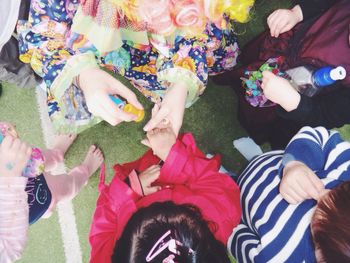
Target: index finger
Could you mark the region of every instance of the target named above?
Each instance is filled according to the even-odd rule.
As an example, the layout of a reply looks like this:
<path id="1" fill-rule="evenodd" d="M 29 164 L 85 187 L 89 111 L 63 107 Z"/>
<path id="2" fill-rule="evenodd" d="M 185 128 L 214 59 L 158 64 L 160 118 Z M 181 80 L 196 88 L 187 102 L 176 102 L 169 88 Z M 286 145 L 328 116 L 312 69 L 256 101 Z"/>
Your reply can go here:
<path id="1" fill-rule="evenodd" d="M 152 114 L 151 115 L 152 117 L 156 115 L 158 112 L 160 108 L 160 105 L 157 103 L 155 103 L 153 107 L 151 112 Z"/>
<path id="2" fill-rule="evenodd" d="M 169 109 L 161 108 L 157 113 L 156 115 L 152 117 L 149 121 L 144 127 L 144 131 L 148 131 L 153 129 L 154 128 L 160 123 L 161 123 L 164 118 L 169 115 Z"/>
<path id="3" fill-rule="evenodd" d="M 149 175 L 150 185 L 154 183 L 159 179 L 160 173 L 160 169 L 156 170 L 152 170 L 150 176 Z"/>
<path id="4" fill-rule="evenodd" d="M 309 179 L 311 186 L 308 192 L 312 198 L 316 200 L 318 199 L 320 194 L 325 188 L 325 187 L 322 181 L 321 180 L 315 173 L 311 172 L 310 174 L 309 172 L 307 178 Z"/>
<path id="5" fill-rule="evenodd" d="M 278 21 L 280 17 L 280 13 L 279 10 L 276 10 L 275 12 L 271 14 L 268 18 L 268 20 L 267 22 L 270 30 L 270 34 L 272 37 L 276 37 L 275 32 L 276 34 L 276 28 L 278 24 Z"/>
<path id="6" fill-rule="evenodd" d="M 278 10 L 276 10 L 270 14 L 267 18 L 267 23 L 270 29 L 271 29 L 271 25 L 272 21 L 274 21 L 275 18 L 277 13 L 278 13 Z"/>

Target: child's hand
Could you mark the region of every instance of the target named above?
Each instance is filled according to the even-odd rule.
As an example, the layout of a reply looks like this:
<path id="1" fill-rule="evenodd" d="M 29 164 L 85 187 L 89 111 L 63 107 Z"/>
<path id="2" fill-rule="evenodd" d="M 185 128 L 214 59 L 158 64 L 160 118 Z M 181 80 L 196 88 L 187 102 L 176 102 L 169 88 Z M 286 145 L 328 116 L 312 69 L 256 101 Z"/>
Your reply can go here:
<path id="1" fill-rule="evenodd" d="M 13 138 L 12 136 L 6 136 L 0 145 L 0 176 L 21 176 L 22 171 L 26 166 L 28 162 L 32 152 L 32 148 L 28 146 L 28 145 L 17 138 Z"/>
<path id="2" fill-rule="evenodd" d="M 147 139 L 142 140 L 142 143 L 151 148 L 152 148 L 154 154 L 158 156 L 161 160 L 165 161 L 173 145 L 175 144 L 176 140 L 176 136 L 174 132 L 171 127 L 170 123 L 166 124 L 164 124 L 163 128 L 156 128 L 148 132 L 147 133 Z"/>
<path id="3" fill-rule="evenodd" d="M 160 106 L 156 105 L 155 106 L 152 113 L 152 117 L 150 121 L 145 125 L 144 130 L 149 131 L 160 125 L 165 118 L 172 124 L 173 130 L 177 136 L 182 125 L 184 113 L 185 105 L 187 94 L 187 87 L 181 83 L 173 85 L 175 86 L 169 88 Z"/>
<path id="4" fill-rule="evenodd" d="M 304 164 L 300 162 L 296 161 L 290 161 L 285 167 L 283 172 L 283 176 L 280 185 L 280 193 L 287 202 L 291 204 L 297 204 L 307 199 L 313 199 L 317 200 L 323 195 L 326 190 L 322 182 L 315 173 Z"/>
<path id="5" fill-rule="evenodd" d="M 88 110 L 93 114 L 100 117 L 112 125 L 116 125 L 124 121 L 133 121 L 137 116 L 130 113 L 127 113 L 117 107 L 108 95 L 119 95 L 124 98 L 138 109 L 143 109 L 143 106 L 139 102 L 133 92 L 112 76 L 102 70 L 97 68 L 98 69 L 88 69 L 79 74 L 79 87 L 83 90 Z"/>
<path id="6" fill-rule="evenodd" d="M 289 112 L 296 109 L 298 107 L 301 97 L 299 93 L 293 88 L 289 81 L 281 77 L 277 76 L 272 73 L 268 71 L 263 71 L 263 75 L 261 87 L 262 87 L 264 94 L 269 100 L 280 105 L 282 107 Z"/>
<path id="7" fill-rule="evenodd" d="M 14 138 L 18 138 L 19 137 L 17 132 L 16 129 L 15 125 L 10 124 L 12 123 L 4 122 L 0 122 L 0 128 L 3 133 L 2 135 L 5 136 L 10 136 Z M 0 142 L 1 144 L 1 140 Z"/>
<path id="8" fill-rule="evenodd" d="M 145 196 L 156 192 L 160 190 L 161 188 L 161 186 L 152 186 L 152 182 L 153 183 L 159 178 L 160 172 L 160 166 L 158 165 L 153 165 L 151 166 L 138 175 L 142 187 L 143 193 Z"/>
<path id="9" fill-rule="evenodd" d="M 292 29 L 295 25 L 303 20 L 303 16 L 302 11 L 299 5 L 295 5 L 292 9 L 280 9 L 276 10 L 268 16 L 267 20 L 268 28 L 269 26 L 271 36 L 277 38 L 279 35 Z"/>

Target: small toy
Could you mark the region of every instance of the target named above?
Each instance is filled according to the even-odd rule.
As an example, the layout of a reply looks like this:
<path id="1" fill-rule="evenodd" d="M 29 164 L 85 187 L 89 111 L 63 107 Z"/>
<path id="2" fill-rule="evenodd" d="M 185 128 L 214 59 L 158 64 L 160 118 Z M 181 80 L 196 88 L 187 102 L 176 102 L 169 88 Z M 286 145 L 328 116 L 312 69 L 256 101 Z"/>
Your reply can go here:
<path id="1" fill-rule="evenodd" d="M 252 106 L 257 107 L 265 107 L 274 106 L 275 104 L 266 98 L 261 87 L 262 79 L 262 71 L 270 71 L 276 75 L 284 78 L 289 79 L 289 76 L 284 72 L 279 69 L 280 65 L 283 63 L 284 57 L 279 57 L 277 58 L 272 58 L 268 59 L 265 63 L 261 65 L 259 69 L 255 71 L 246 70 L 244 74 L 248 77 L 242 78 L 242 85 L 245 90 L 245 95 L 246 99 Z"/>
<path id="2" fill-rule="evenodd" d="M 136 107 L 131 104 L 125 102 L 118 97 L 114 95 L 109 95 L 112 101 L 121 109 L 126 112 L 131 113 L 137 116 L 137 118 L 133 121 L 138 122 L 142 121 L 145 115 L 145 114 L 144 110 L 137 109 Z"/>

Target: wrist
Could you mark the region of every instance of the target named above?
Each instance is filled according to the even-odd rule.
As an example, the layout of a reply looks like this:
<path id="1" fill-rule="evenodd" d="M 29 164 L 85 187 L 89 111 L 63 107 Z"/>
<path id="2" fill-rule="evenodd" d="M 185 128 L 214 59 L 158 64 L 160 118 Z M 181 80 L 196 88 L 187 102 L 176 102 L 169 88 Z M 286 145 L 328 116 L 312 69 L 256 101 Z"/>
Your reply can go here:
<path id="1" fill-rule="evenodd" d="M 303 15 L 302 10 L 300 6 L 301 5 L 297 5 L 295 6 L 290 10 L 293 12 L 297 22 L 299 23 L 299 22 L 303 21 Z"/>
<path id="2" fill-rule="evenodd" d="M 168 150 L 166 150 L 158 154 L 155 154 L 163 161 L 165 161 L 168 155 L 169 155 L 170 149 Z"/>
<path id="3" fill-rule="evenodd" d="M 187 87 L 186 82 L 179 80 L 176 82 L 171 82 L 171 86 L 170 84 L 169 90 L 175 89 L 179 89 L 186 90 L 187 92 Z"/>
<path id="4" fill-rule="evenodd" d="M 92 75 L 94 77 L 96 68 L 89 68 L 82 70 L 74 79 L 75 83 L 81 90 L 86 91 L 86 87 L 88 87 L 89 86 L 84 84 L 87 83 L 90 79 Z"/>
<path id="5" fill-rule="evenodd" d="M 299 161 L 295 160 L 292 160 L 287 163 L 286 164 L 284 167 L 284 173 L 286 173 L 291 170 L 295 169 L 297 167 L 301 166 L 305 166 L 305 164 Z"/>
<path id="6" fill-rule="evenodd" d="M 288 95 L 288 101 L 286 101 L 284 105 L 280 105 L 288 112 L 290 112 L 296 109 L 298 109 L 297 108 L 299 104 L 301 99 L 301 95 L 295 90 L 293 90 L 293 93 L 292 91 L 289 97 Z"/>
<path id="7" fill-rule="evenodd" d="M 188 92 L 188 89 L 185 83 L 180 81 L 176 83 L 173 83 L 168 89 L 165 95 L 166 98 L 171 97 L 173 98 L 174 94 L 176 94 L 176 97 L 181 101 L 186 101 L 187 96 Z"/>

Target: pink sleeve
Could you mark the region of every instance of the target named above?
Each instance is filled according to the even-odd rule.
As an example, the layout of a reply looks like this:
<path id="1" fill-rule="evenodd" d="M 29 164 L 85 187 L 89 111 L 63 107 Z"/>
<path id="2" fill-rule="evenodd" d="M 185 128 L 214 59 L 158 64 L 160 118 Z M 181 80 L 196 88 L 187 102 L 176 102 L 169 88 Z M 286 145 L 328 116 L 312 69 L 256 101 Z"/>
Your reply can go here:
<path id="1" fill-rule="evenodd" d="M 89 236 L 89 240 L 91 248 L 90 262 L 100 263 L 101 262 L 111 262 L 110 258 L 112 256 L 115 244 L 121 235 L 124 228 L 131 215 L 136 211 L 136 200 L 140 197 L 134 192 L 123 182 L 118 177 L 114 177 L 110 185 L 103 188 L 100 193 L 93 218 Z"/>
<path id="2" fill-rule="evenodd" d="M 205 220 L 212 222 L 212 229 L 217 239 L 226 244 L 228 238 L 233 228 L 239 223 L 241 215 L 240 196 L 239 188 L 233 180 L 227 175 L 219 172 L 220 163 L 217 158 L 209 159 L 205 158 L 204 154 L 196 147 L 194 140 L 191 134 L 185 134 L 185 136 L 174 145 L 161 170 L 160 183 L 169 184 L 183 184 L 191 191 L 191 195 L 182 201 L 182 203 L 190 203 L 200 208 Z"/>
<path id="3" fill-rule="evenodd" d="M 29 209 L 27 201 L 28 196 L 25 190 L 27 178 L 23 177 L 0 177 L 0 262 L 2 263 L 13 262 L 21 258 L 21 256 L 26 245 L 28 232 L 29 218 Z"/>

